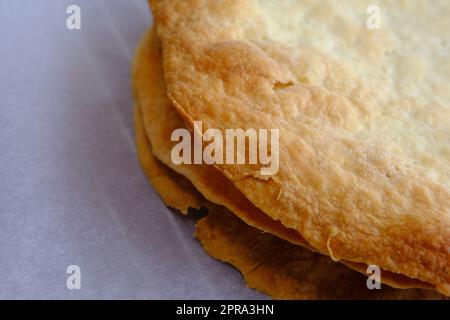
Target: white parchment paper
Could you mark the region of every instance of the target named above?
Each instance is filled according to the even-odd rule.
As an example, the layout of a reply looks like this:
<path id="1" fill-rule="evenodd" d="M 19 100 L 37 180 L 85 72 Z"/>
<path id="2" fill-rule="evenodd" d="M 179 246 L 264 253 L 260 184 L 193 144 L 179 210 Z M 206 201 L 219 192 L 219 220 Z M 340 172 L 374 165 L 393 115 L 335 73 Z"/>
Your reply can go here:
<path id="1" fill-rule="evenodd" d="M 193 236 L 193 219 L 178 216 L 166 208 L 152 189 L 140 167 L 135 153 L 130 82 L 130 64 L 138 39 L 152 21 L 145 0 L 0 0 L 0 298 L 16 299 L 155 298 L 266 298 L 247 288 L 236 270 L 207 256 Z M 81 10 L 81 30 L 67 30 L 67 6 L 77 4 Z M 78 265 L 81 271 L 81 290 L 69 290 L 66 285 L 68 265 Z"/>

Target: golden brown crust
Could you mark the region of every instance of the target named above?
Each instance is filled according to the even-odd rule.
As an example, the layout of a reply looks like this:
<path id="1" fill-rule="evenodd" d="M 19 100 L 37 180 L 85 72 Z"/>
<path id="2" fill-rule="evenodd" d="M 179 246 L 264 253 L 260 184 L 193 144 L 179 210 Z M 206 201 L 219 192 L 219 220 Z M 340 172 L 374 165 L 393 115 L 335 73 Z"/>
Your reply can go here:
<path id="1" fill-rule="evenodd" d="M 313 250 L 298 233 L 281 225 L 268 217 L 252 204 L 221 174 L 211 166 L 201 165 L 174 165 L 171 161 L 169 156 L 172 146 L 170 139 L 170 135 L 173 130 L 184 127 L 184 123 L 166 96 L 162 72 L 159 42 L 155 35 L 150 32 L 144 36 L 137 54 L 136 64 L 140 68 L 135 68 L 134 77 L 134 84 L 137 100 L 143 115 L 144 126 L 148 136 L 152 143 L 152 150 L 156 157 L 175 171 L 185 176 L 194 183 L 197 188 L 212 202 L 221 204 L 236 214 L 247 223 L 259 229 L 276 235 L 290 242 Z M 397 288 L 429 288 L 430 286 L 424 283 L 404 276 L 382 271 L 382 282 Z M 368 265 L 361 263 L 353 263 L 346 261 L 340 261 L 353 269 L 365 274 Z"/>
<path id="2" fill-rule="evenodd" d="M 198 0 L 176 1 L 151 1 L 159 35 L 163 44 L 165 78 L 169 97 L 191 127 L 193 120 L 202 120 L 205 128 L 281 128 L 280 169 L 276 176 L 268 180 L 259 179 L 252 168 L 245 166 L 217 166 L 248 199 L 272 218 L 297 231 L 318 251 L 327 252 L 336 259 L 380 265 L 384 269 L 431 283 L 442 293 L 450 295 L 450 220 L 448 176 L 448 108 L 437 100 L 429 118 L 436 125 L 431 127 L 423 121 L 424 110 L 430 109 L 429 101 L 402 97 L 400 93 L 408 89 L 388 89 L 394 100 L 386 102 L 366 82 L 341 65 L 305 46 L 287 47 L 270 39 L 265 41 L 263 32 L 267 31 L 255 13 L 259 8 L 250 1 L 215 1 Z M 384 121 L 396 125 L 392 119 L 404 119 L 383 109 L 388 103 L 413 110 L 405 116 L 411 125 L 416 139 L 433 137 L 441 148 L 408 151 L 408 137 L 389 143 L 382 134 L 395 133 L 389 125 L 385 131 Z M 300 76 L 305 61 L 315 68 L 306 80 Z M 445 85 L 433 83 L 429 88 L 437 93 L 446 93 Z M 278 91 L 276 83 L 292 85 Z M 250 16 L 241 19 L 240 14 Z M 425 158 L 426 151 L 432 155 Z"/>
<path id="3" fill-rule="evenodd" d="M 368 290 L 366 286 L 367 278 L 324 256 L 296 246 L 267 233 L 262 233 L 255 229 L 250 227 L 225 210 L 214 206 L 209 215 L 197 222 L 196 236 L 201 242 L 205 250 L 212 256 L 236 267 L 242 274 L 248 286 L 263 292 L 276 299 L 443 299 L 443 296 L 433 291 L 416 289 L 399 290 L 384 286 L 379 290 Z"/>
<path id="4" fill-rule="evenodd" d="M 165 204 L 170 207 L 179 210 L 182 214 L 187 214 L 189 208 L 198 209 L 205 205 L 205 201 L 201 194 L 195 189 L 189 181 L 182 176 L 171 170 L 161 163 L 152 155 L 150 144 L 145 133 L 139 109 L 137 105 L 134 107 L 135 123 L 136 147 L 138 156 L 143 169 L 151 183 L 162 199 Z"/>
<path id="5" fill-rule="evenodd" d="M 165 87 L 162 74 L 159 39 L 149 31 L 144 37 L 140 48 L 137 54 L 136 65 L 140 66 L 134 71 L 133 82 L 135 93 L 142 115 L 145 131 L 151 143 L 153 155 L 171 169 L 185 177 L 211 202 L 224 206 L 235 213 L 248 224 L 282 237 L 294 243 L 307 246 L 306 242 L 296 231 L 285 228 L 278 222 L 271 219 L 249 201 L 234 185 L 212 166 L 202 165 L 175 165 L 171 160 L 170 154 L 174 143 L 170 139 L 171 134 L 174 130 L 185 127 L 183 120 L 178 114 L 165 94 Z"/>
<path id="6" fill-rule="evenodd" d="M 139 160 L 144 171 L 151 183 L 162 199 L 164 203 L 168 206 L 178 210 L 183 214 L 187 214 L 189 208 L 198 209 L 205 205 L 205 201 L 203 197 L 193 186 L 190 181 L 179 174 L 169 169 L 153 156 L 150 142 L 146 134 L 144 126 L 142 113 L 139 106 L 140 102 L 138 98 L 138 93 L 134 90 L 135 102 L 133 109 L 135 129 L 135 136 L 136 148 Z M 147 44 L 147 37 L 144 37 L 139 44 L 137 49 L 135 58 L 132 65 L 133 86 L 136 90 L 135 84 L 139 77 L 138 70 L 142 65 L 143 51 Z"/>
<path id="7" fill-rule="evenodd" d="M 384 286 L 381 291 L 369 291 L 363 285 L 365 278 L 333 262 L 326 258 L 318 258 L 319 254 L 307 253 L 306 249 L 297 248 L 273 237 L 262 233 L 240 222 L 230 213 L 223 209 L 206 202 L 202 197 L 185 178 L 171 170 L 154 158 L 151 152 L 151 147 L 145 133 L 139 108 L 134 106 L 137 150 L 145 172 L 166 204 L 185 213 L 188 208 L 195 208 L 200 206 L 207 206 L 211 212 L 209 216 L 198 223 L 196 234 L 207 252 L 217 258 L 230 263 L 240 270 L 249 286 L 266 293 L 274 298 L 283 299 L 342 299 L 346 298 L 375 299 L 442 299 L 442 296 L 430 291 L 420 290 L 394 290 Z M 277 254 L 276 263 L 270 263 L 273 259 L 273 252 Z"/>

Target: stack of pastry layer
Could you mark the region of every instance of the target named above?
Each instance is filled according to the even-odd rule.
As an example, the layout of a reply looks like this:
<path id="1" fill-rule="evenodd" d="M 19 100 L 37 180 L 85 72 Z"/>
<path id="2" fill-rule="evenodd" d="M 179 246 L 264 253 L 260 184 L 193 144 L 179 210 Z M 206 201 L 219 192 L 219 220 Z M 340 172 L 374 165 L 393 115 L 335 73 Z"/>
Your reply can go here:
<path id="1" fill-rule="evenodd" d="M 276 298 L 299 299 L 438 299 L 450 294 L 450 74 L 448 20 L 450 5 L 443 0 L 438 9 L 422 1 L 381 1 L 378 8 L 383 18 L 381 28 L 371 29 L 366 24 L 368 1 L 346 1 L 155 0 L 150 3 L 156 25 L 145 34 L 138 47 L 133 66 L 137 150 L 144 170 L 164 202 L 184 214 L 191 208 L 208 207 L 208 215 L 197 223 L 196 234 L 208 254 L 233 265 L 241 271 L 248 285 Z M 180 128 L 199 130 L 194 121 L 202 121 L 202 134 L 207 128 L 280 129 L 279 171 L 271 177 L 261 176 L 258 164 L 175 164 L 172 160 L 172 132 Z M 381 269 L 381 290 L 369 290 L 366 284 L 368 264 Z"/>

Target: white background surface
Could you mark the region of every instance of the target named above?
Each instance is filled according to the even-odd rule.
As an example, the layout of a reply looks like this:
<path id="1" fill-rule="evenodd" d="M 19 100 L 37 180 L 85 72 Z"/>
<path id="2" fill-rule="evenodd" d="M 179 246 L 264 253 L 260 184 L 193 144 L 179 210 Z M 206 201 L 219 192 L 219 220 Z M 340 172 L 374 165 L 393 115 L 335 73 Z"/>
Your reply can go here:
<path id="1" fill-rule="evenodd" d="M 193 219 L 178 216 L 164 206 L 152 189 L 142 171 L 135 154 L 130 81 L 130 62 L 139 37 L 152 21 L 145 0 L 0 0 L 0 298 L 76 299 L 94 298 L 265 298 L 247 288 L 236 270 L 207 256 L 193 237 Z M 66 28 L 66 7 L 74 3 L 81 7 L 82 30 L 71 31 Z M 67 290 L 66 285 L 66 269 L 71 263 L 81 267 L 81 290 Z"/>

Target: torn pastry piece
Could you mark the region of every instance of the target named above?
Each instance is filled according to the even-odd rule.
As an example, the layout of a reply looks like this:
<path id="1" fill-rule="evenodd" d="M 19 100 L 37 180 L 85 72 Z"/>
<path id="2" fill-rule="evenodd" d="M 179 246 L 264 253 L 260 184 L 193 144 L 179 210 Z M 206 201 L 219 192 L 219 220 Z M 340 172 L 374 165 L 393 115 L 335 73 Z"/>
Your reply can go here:
<path id="1" fill-rule="evenodd" d="M 337 263 L 333 262 L 328 258 L 293 245 L 268 234 L 264 234 L 240 221 L 225 209 L 207 202 L 184 177 L 174 172 L 160 162 L 153 156 L 150 144 L 143 129 L 142 117 L 139 109 L 135 106 L 135 127 L 137 151 L 143 168 L 154 187 L 166 204 L 185 213 L 188 208 L 195 208 L 201 205 L 209 207 L 210 215 L 198 222 L 196 234 L 206 251 L 214 257 L 229 263 L 241 271 L 247 284 L 251 287 L 263 292 L 276 299 L 348 299 L 352 298 L 371 299 L 443 299 L 441 295 L 428 290 L 411 289 L 407 290 L 392 289 L 383 285 L 382 290 L 369 290 L 365 287 L 366 279 L 361 275 Z"/>
<path id="2" fill-rule="evenodd" d="M 201 193 L 211 202 L 225 206 L 248 224 L 266 232 L 269 232 L 290 242 L 314 250 L 301 236 L 298 232 L 285 227 L 278 222 L 270 218 L 254 205 L 222 174 L 212 166 L 202 165 L 175 165 L 172 161 L 170 155 L 175 142 L 171 142 L 171 133 L 180 128 L 184 128 L 184 122 L 166 96 L 162 71 L 160 45 L 158 38 L 150 31 L 143 37 L 136 54 L 133 71 L 133 84 L 137 101 L 143 116 L 144 126 L 151 142 L 154 155 L 165 164 L 190 180 Z M 430 288 L 428 284 L 403 276 L 383 271 L 382 276 L 382 282 L 397 288 Z M 366 274 L 367 265 L 360 263 L 341 261 L 361 273 Z"/>
<path id="3" fill-rule="evenodd" d="M 228 128 L 280 129 L 279 171 L 269 178 L 263 177 L 250 165 L 216 165 L 251 202 L 272 218 L 297 231 L 317 251 L 327 253 L 335 259 L 377 265 L 386 270 L 428 283 L 444 294 L 450 295 L 450 108 L 449 34 L 443 31 L 449 28 L 450 3 L 440 0 L 438 10 L 422 1 L 380 1 L 379 8 L 384 16 L 382 29 L 368 28 L 365 22 L 370 1 L 262 1 L 154 0 L 151 4 L 163 50 L 164 72 L 168 95 L 189 126 L 194 129 L 194 121 L 202 121 L 203 129 L 214 128 L 222 131 Z"/>

